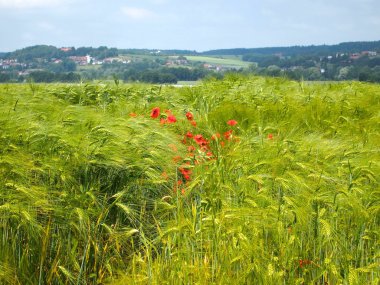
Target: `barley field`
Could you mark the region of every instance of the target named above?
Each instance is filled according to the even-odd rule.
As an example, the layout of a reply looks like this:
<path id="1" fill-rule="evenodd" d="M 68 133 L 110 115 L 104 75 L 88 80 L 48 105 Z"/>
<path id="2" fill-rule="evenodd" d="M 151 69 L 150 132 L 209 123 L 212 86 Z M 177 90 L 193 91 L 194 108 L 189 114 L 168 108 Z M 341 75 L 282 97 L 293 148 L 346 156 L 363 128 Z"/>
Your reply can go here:
<path id="1" fill-rule="evenodd" d="M 222 80 L 209 80 L 192 87 L 175 88 L 170 86 L 130 85 L 120 83 L 42 84 L 0 84 L 0 284 L 324 284 L 380 284 L 380 85 L 355 82 L 309 84 L 277 78 L 230 75 Z"/>

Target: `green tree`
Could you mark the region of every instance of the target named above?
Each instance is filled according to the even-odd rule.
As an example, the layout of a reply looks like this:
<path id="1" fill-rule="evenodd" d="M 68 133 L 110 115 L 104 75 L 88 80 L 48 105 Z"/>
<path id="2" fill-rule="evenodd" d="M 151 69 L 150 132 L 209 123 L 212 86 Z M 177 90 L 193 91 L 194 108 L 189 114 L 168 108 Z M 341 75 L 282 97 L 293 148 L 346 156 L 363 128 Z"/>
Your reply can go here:
<path id="1" fill-rule="evenodd" d="M 280 76 L 281 70 L 277 65 L 272 65 L 268 66 L 266 71 L 267 75 L 272 76 Z"/>
<path id="2" fill-rule="evenodd" d="M 10 80 L 11 79 L 9 74 L 7 73 L 0 73 L 0 82 L 9 82 Z"/>
<path id="3" fill-rule="evenodd" d="M 45 83 L 54 82 L 56 79 L 56 77 L 54 73 L 47 71 L 33 71 L 35 72 L 31 72 L 29 76 L 35 82 L 47 82 Z"/>
<path id="4" fill-rule="evenodd" d="M 345 67 L 343 67 L 339 69 L 338 75 L 338 79 L 341 80 L 345 80 L 349 78 L 350 70 L 351 68 L 347 66 Z"/>

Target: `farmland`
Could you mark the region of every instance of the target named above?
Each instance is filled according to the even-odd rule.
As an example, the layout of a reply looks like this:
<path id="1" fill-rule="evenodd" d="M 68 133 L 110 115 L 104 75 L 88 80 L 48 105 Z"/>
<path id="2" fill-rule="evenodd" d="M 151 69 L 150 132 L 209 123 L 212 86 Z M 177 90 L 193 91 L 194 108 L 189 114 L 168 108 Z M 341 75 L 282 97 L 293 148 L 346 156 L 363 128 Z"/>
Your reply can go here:
<path id="1" fill-rule="evenodd" d="M 221 57 L 201 56 L 194 56 L 190 55 L 185 57 L 191 62 L 203 62 L 207 64 L 214 65 L 219 65 L 224 67 L 240 69 L 238 68 L 247 68 L 250 64 L 249 62 L 245 62 L 240 59 L 241 58 L 235 57 Z"/>
<path id="2" fill-rule="evenodd" d="M 380 284 L 380 85 L 355 82 L 310 84 L 278 78 L 228 75 L 222 80 L 210 79 L 191 87 L 176 88 L 169 86 L 111 83 L 51 84 L 0 84 L 0 284 L 351 284 Z"/>

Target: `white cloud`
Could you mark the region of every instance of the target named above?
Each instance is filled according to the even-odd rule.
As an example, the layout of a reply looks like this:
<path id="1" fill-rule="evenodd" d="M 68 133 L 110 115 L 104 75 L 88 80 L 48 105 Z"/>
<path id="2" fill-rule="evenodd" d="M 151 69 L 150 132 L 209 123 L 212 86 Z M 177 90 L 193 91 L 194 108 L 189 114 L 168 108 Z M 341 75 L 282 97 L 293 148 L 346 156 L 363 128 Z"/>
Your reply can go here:
<path id="1" fill-rule="evenodd" d="M 0 0 L 0 7 L 7 8 L 25 9 L 30 8 L 35 8 L 48 7 L 55 6 L 59 4 L 60 4 L 61 0 Z"/>
<path id="2" fill-rule="evenodd" d="M 153 12 L 149 10 L 141 8 L 131 7 L 124 6 L 123 8 L 122 6 L 122 13 L 126 15 L 128 17 L 135 20 L 147 19 L 155 18 L 156 16 L 157 15 Z"/>

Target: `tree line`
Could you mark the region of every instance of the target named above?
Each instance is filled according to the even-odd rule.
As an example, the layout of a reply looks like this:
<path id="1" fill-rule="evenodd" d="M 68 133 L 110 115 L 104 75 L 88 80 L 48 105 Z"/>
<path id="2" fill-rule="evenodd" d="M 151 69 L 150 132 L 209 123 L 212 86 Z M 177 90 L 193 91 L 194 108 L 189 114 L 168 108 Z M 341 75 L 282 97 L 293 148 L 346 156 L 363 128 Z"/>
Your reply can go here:
<path id="1" fill-rule="evenodd" d="M 302 79 L 307 80 L 356 80 L 370 82 L 380 82 L 380 56 L 371 57 L 367 55 L 360 55 L 360 57 L 353 59 L 350 55 L 346 54 L 338 54 L 331 56 L 324 57 L 308 55 L 300 55 L 292 57 L 283 57 L 272 55 L 267 56 L 255 54 L 248 54 L 243 56 L 243 60 L 255 63 L 250 66 L 250 71 L 256 74 L 270 76 L 284 76 L 293 79 L 298 80 Z"/>

